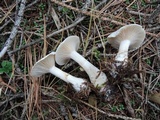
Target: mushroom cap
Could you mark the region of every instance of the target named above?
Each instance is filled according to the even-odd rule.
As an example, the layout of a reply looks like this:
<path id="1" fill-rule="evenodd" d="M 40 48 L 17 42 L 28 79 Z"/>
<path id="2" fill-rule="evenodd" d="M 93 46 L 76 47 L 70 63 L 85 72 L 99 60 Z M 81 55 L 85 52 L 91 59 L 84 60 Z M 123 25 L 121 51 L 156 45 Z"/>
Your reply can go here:
<path id="1" fill-rule="evenodd" d="M 78 36 L 70 36 L 66 38 L 58 47 L 56 51 L 56 55 L 55 59 L 57 63 L 57 64 L 62 65 L 63 65 L 69 61 L 70 57 L 70 53 L 74 51 L 77 51 L 79 47 L 80 41 L 80 40 Z"/>
<path id="2" fill-rule="evenodd" d="M 55 66 L 55 52 L 53 52 L 49 54 L 35 63 L 35 64 L 32 68 L 30 75 L 35 77 L 39 77 L 44 74 L 49 72 L 49 69 L 54 66 Z"/>
<path id="3" fill-rule="evenodd" d="M 142 45 L 142 43 L 144 40 L 146 33 L 145 35 L 145 30 L 143 29 L 141 25 L 135 24 L 129 24 L 131 25 L 126 25 L 122 27 L 116 31 L 112 33 L 107 37 L 108 43 L 110 43 L 112 46 L 113 47 L 117 49 L 118 49 L 121 42 L 125 40 L 130 40 L 130 45 L 129 49 L 132 49 L 130 50 L 138 48 Z"/>

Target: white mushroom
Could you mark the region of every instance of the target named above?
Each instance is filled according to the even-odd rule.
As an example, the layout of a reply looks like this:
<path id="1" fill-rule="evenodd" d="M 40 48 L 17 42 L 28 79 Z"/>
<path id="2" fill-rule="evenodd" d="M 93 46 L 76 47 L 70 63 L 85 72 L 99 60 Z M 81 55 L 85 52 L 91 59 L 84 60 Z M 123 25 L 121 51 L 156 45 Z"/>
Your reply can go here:
<path id="1" fill-rule="evenodd" d="M 119 49 L 117 54 L 115 58 L 115 62 L 116 61 L 124 62 L 125 65 L 128 61 L 128 52 L 129 48 L 131 50 L 139 48 L 142 44 L 143 40 L 144 42 L 145 36 L 145 30 L 142 28 L 143 27 L 137 24 L 129 24 L 131 25 L 127 25 L 122 27 L 116 31 L 110 34 L 107 39 L 108 41 L 114 48 Z"/>
<path id="2" fill-rule="evenodd" d="M 102 88 L 104 84 L 107 80 L 107 78 L 105 74 L 96 67 L 93 65 L 82 56 L 78 53 L 76 52 L 79 47 L 80 41 L 78 36 L 70 36 L 66 38 L 58 47 L 56 52 L 56 56 L 55 61 L 56 59 L 57 64 L 62 65 L 63 65 L 68 62 L 70 58 L 77 62 L 81 67 L 85 70 L 89 77 L 91 82 L 95 87 L 99 87 Z"/>
<path id="3" fill-rule="evenodd" d="M 48 55 L 41 59 L 37 62 L 35 64 L 32 69 L 30 74 L 32 75 L 30 76 L 39 77 L 44 74 L 46 73 L 50 73 L 54 75 L 59 78 L 68 83 L 71 83 L 76 91 L 78 92 L 84 89 L 87 89 L 87 85 L 85 80 L 84 79 L 75 77 L 65 72 L 64 72 L 55 66 L 55 52 L 53 52 L 49 54 Z"/>

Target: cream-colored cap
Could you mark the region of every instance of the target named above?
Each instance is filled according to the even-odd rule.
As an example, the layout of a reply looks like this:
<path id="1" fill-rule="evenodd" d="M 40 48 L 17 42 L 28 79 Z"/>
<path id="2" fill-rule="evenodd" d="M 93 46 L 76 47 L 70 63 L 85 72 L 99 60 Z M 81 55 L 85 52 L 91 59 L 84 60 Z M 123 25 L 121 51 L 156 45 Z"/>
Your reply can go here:
<path id="1" fill-rule="evenodd" d="M 107 37 L 108 43 L 110 43 L 112 46 L 113 47 L 117 49 L 118 49 L 121 42 L 125 40 L 129 40 L 130 42 L 129 50 L 130 49 L 134 49 L 139 48 L 142 44 L 145 38 L 145 30 L 142 28 L 143 27 L 137 24 L 129 24 L 131 25 L 126 25 L 122 27 L 116 31 L 112 33 Z"/>
<path id="2" fill-rule="evenodd" d="M 39 77 L 44 74 L 49 72 L 49 69 L 54 66 L 55 66 L 55 52 L 53 52 L 49 54 L 35 63 L 35 64 L 32 68 L 31 73 L 30 71 L 30 75 L 35 77 Z"/>
<path id="3" fill-rule="evenodd" d="M 55 59 L 57 64 L 62 65 L 63 65 L 69 61 L 70 57 L 70 53 L 73 51 L 77 51 L 79 47 L 80 41 L 79 37 L 77 36 L 70 36 L 66 38 L 58 47 L 56 51 L 56 57 Z"/>

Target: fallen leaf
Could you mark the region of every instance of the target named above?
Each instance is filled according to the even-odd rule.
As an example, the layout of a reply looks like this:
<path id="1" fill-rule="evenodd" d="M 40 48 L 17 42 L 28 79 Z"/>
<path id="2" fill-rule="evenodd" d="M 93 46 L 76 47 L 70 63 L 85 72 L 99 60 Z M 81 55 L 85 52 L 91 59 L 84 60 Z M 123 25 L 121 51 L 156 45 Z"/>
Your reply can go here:
<path id="1" fill-rule="evenodd" d="M 156 103 L 160 104 L 160 93 L 155 93 L 150 95 L 149 96 L 149 100 L 150 100 Z"/>
<path id="2" fill-rule="evenodd" d="M 90 97 L 89 95 L 88 103 L 93 106 L 96 106 L 97 104 L 97 100 L 95 96 L 91 95 Z"/>

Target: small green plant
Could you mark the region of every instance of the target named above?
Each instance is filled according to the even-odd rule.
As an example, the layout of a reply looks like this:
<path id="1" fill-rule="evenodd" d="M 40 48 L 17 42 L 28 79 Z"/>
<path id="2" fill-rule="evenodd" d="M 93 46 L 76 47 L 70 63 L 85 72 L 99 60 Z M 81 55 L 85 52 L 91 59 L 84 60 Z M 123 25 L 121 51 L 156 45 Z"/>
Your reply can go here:
<path id="1" fill-rule="evenodd" d="M 111 110 L 114 112 L 121 111 L 125 109 L 124 105 L 123 104 L 119 104 L 119 105 L 111 107 Z"/>
<path id="2" fill-rule="evenodd" d="M 114 106 L 110 109 L 114 112 L 118 111 L 117 110 L 117 106 Z"/>
<path id="3" fill-rule="evenodd" d="M 33 22 L 35 27 L 38 28 L 37 33 L 38 33 L 42 34 L 44 30 L 44 26 L 43 25 L 39 25 L 39 23 L 38 23 L 35 21 Z"/>
<path id="4" fill-rule="evenodd" d="M 143 7 L 147 5 L 145 1 L 144 0 L 140 1 L 142 2 L 142 5 Z"/>
<path id="5" fill-rule="evenodd" d="M 131 21 L 135 23 L 136 19 L 133 15 L 130 19 Z"/>
<path id="6" fill-rule="evenodd" d="M 134 4 L 130 6 L 132 7 L 130 8 L 137 9 L 138 9 L 138 6 L 135 4 Z"/>
<path id="7" fill-rule="evenodd" d="M 65 7 L 62 8 L 62 13 L 65 14 L 69 13 L 70 11 L 71 10 Z"/>
<path id="8" fill-rule="evenodd" d="M 133 107 L 135 105 L 135 101 L 133 100 L 131 100 L 130 103 Z"/>
<path id="9" fill-rule="evenodd" d="M 3 61 L 2 61 L 0 70 L 0 74 L 7 73 L 5 74 L 11 75 L 12 69 L 12 62 L 5 60 Z"/>
<path id="10" fill-rule="evenodd" d="M 118 105 L 119 111 L 121 111 L 125 109 L 124 105 L 123 104 L 119 104 L 121 105 Z"/>
<path id="11" fill-rule="evenodd" d="M 35 21 L 33 22 L 35 27 L 38 27 L 40 25 Z"/>
<path id="12" fill-rule="evenodd" d="M 75 17 L 73 16 L 71 10 L 65 7 L 64 6 L 61 10 L 61 11 L 63 14 L 67 14 L 71 19 Z"/>
<path id="13" fill-rule="evenodd" d="M 45 14 L 45 9 L 46 5 L 44 3 L 40 3 L 38 6 L 39 10 L 39 19 L 38 17 L 39 20 L 43 19 L 43 15 Z"/>
<path id="14" fill-rule="evenodd" d="M 109 27 L 113 29 L 114 26 L 112 22 L 111 24 L 110 22 Z"/>
<path id="15" fill-rule="evenodd" d="M 98 62 L 100 60 L 100 56 L 101 52 L 96 49 L 95 49 L 93 53 L 94 53 L 94 56 Z"/>
<path id="16" fill-rule="evenodd" d="M 44 11 L 45 10 L 45 6 L 47 6 L 43 3 L 40 3 L 38 6 L 40 10 Z"/>
<path id="17" fill-rule="evenodd" d="M 146 59 L 146 63 L 149 65 L 151 65 L 151 60 L 150 59 Z"/>
<path id="18" fill-rule="evenodd" d="M 130 4 L 130 1 L 128 0 L 124 1 L 127 3 L 125 4 Z"/>

